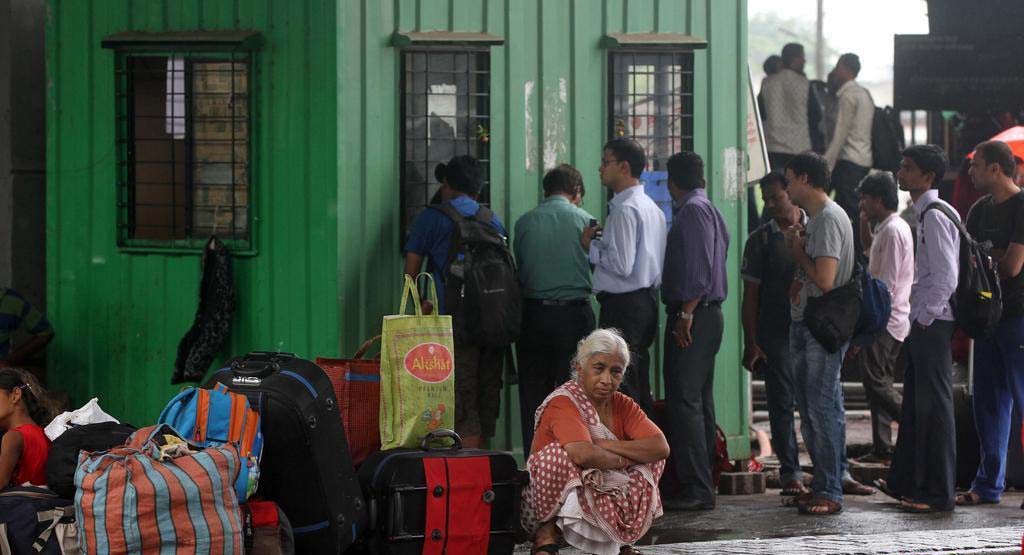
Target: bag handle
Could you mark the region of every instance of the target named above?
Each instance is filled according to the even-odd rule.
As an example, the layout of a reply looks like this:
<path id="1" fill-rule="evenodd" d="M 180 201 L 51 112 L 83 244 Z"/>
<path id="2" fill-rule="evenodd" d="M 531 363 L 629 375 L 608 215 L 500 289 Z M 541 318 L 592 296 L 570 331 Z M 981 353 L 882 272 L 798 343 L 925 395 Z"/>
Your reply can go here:
<path id="1" fill-rule="evenodd" d="M 379 342 L 382 336 L 378 334 L 364 342 L 355 353 L 352 358 L 355 359 L 362 359 L 366 353 L 375 342 Z"/>
<path id="2" fill-rule="evenodd" d="M 421 443 L 421 449 L 424 451 L 431 451 L 430 442 L 437 439 L 448 438 L 452 439 L 454 444 L 448 449 L 454 451 L 461 450 L 462 448 L 461 437 L 453 430 L 443 429 L 428 432 Z"/>
<path id="3" fill-rule="evenodd" d="M 427 300 L 431 302 L 434 308 L 434 314 L 438 314 L 439 304 L 437 290 L 433 275 L 427 272 L 422 272 L 416 276 L 416 281 L 418 284 L 420 277 L 426 276 L 429 286 L 427 291 L 429 294 Z"/>
<path id="4" fill-rule="evenodd" d="M 406 309 L 409 298 L 411 297 L 413 301 L 415 316 L 422 316 L 422 309 L 419 302 L 419 293 L 413 278 L 407 274 L 404 274 L 404 283 L 402 295 L 399 312 L 399 315 L 406 315 Z"/>

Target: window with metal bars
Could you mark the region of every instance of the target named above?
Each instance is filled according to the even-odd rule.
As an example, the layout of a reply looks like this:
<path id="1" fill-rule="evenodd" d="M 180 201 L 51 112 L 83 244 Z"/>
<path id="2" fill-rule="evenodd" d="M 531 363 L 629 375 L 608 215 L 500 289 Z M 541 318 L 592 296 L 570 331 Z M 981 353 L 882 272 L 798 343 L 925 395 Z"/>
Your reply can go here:
<path id="1" fill-rule="evenodd" d="M 251 167 L 250 162 L 251 116 L 251 56 L 247 53 L 202 54 L 189 52 L 118 53 L 116 70 L 119 183 L 118 242 L 123 247 L 199 248 L 212 236 L 218 236 L 230 246 L 241 249 L 250 248 Z"/>
<path id="2" fill-rule="evenodd" d="M 470 155 L 480 160 L 485 169 L 485 184 L 477 200 L 485 206 L 489 201 L 490 81 L 489 51 L 485 49 L 424 48 L 405 50 L 402 55 L 401 104 L 401 179 L 402 235 L 404 239 L 416 217 L 427 205 L 440 202 L 439 193 L 440 185 L 433 174 L 438 163 L 447 162 L 455 155 Z"/>
<path id="3" fill-rule="evenodd" d="M 618 50 L 609 53 L 609 137 L 633 137 L 645 150 L 648 162 L 647 171 L 664 171 L 667 160 L 673 153 L 693 149 L 693 90 L 694 86 L 693 55 L 691 51 L 648 50 Z"/>

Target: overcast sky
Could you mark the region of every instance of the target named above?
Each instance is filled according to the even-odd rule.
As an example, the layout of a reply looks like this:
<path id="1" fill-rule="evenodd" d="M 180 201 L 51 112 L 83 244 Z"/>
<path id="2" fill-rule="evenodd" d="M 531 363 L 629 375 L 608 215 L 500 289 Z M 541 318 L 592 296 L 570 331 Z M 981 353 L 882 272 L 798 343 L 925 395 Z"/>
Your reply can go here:
<path id="1" fill-rule="evenodd" d="M 824 33 L 826 42 L 840 52 L 855 52 L 860 56 L 862 67 L 860 80 L 865 81 L 891 80 L 893 57 L 893 34 L 928 34 L 928 27 L 925 0 L 824 0 Z M 816 17 L 817 0 L 748 0 L 748 9 L 751 16 L 760 13 L 776 13 L 783 17 L 792 17 L 813 22 Z M 806 44 L 808 65 L 813 65 L 814 44 Z M 826 72 L 834 65 L 835 60 L 825 59 Z"/>

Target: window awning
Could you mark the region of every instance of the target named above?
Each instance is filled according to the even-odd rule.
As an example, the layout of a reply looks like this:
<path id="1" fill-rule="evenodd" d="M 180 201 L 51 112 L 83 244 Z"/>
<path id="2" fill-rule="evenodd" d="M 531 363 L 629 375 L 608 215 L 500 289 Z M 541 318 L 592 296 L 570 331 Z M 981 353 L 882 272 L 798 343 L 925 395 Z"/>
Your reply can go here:
<path id="1" fill-rule="evenodd" d="M 257 48 L 262 45 L 262 36 L 258 31 L 244 30 L 232 30 L 228 31 L 186 31 L 164 32 L 147 32 L 131 31 L 112 34 L 102 39 L 101 44 L 102 48 L 121 49 L 148 49 L 164 47 L 186 47 L 207 50 L 247 50 Z"/>
<path id="2" fill-rule="evenodd" d="M 658 47 L 671 47 L 695 49 L 705 49 L 708 45 L 707 40 L 697 37 L 679 33 L 610 33 L 601 38 L 601 46 L 605 48 Z"/>
<path id="3" fill-rule="evenodd" d="M 449 45 L 472 46 L 491 46 L 504 44 L 504 38 L 487 33 L 479 32 L 457 32 L 441 31 L 403 32 L 399 31 L 393 34 L 391 42 L 392 46 L 400 48 L 415 46 L 444 46 Z"/>

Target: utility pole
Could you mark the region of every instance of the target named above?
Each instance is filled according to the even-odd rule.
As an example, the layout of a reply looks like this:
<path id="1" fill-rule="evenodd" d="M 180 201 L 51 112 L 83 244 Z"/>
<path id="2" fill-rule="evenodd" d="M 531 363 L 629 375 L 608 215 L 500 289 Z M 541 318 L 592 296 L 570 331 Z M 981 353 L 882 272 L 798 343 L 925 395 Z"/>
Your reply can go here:
<path id="1" fill-rule="evenodd" d="M 815 51 L 815 56 L 814 65 L 817 79 L 825 80 L 825 68 L 824 55 L 825 49 L 823 29 L 824 13 L 824 0 L 817 0 L 816 38 Z"/>

